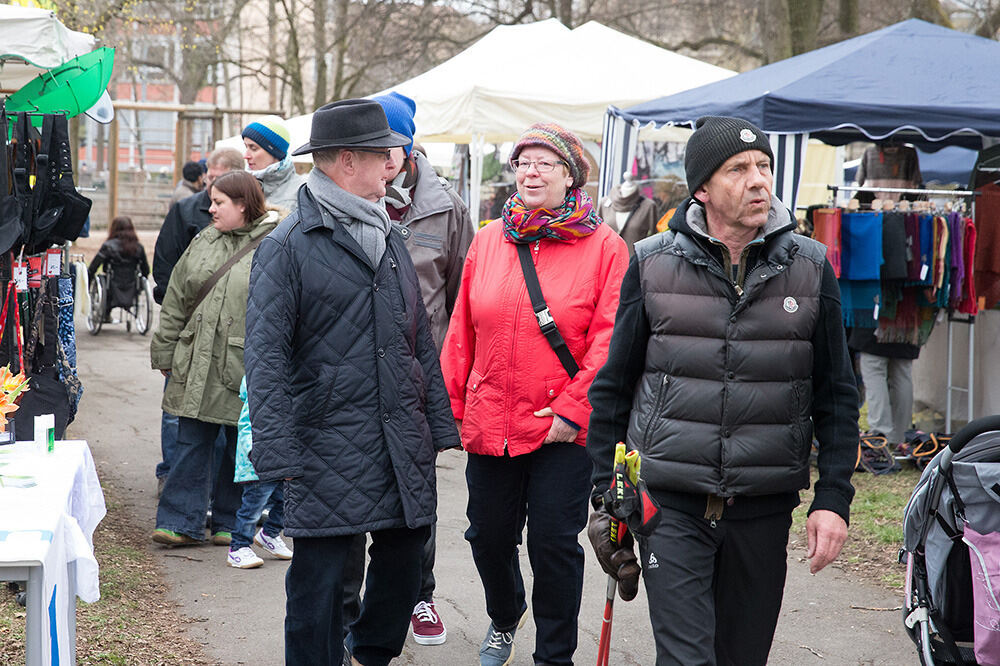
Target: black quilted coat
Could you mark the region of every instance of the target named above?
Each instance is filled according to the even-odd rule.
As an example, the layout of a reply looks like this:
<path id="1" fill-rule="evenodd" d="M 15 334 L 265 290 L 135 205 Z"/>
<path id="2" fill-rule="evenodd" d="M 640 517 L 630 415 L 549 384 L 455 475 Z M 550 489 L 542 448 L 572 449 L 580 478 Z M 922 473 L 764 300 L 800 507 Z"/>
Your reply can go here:
<path id="1" fill-rule="evenodd" d="M 298 211 L 284 220 L 263 242 L 254 255 L 248 304 L 245 358 L 253 441 L 251 460 L 261 480 L 288 479 L 285 489 L 285 533 L 293 537 L 324 537 L 403 527 L 417 528 L 436 521 L 436 450 L 460 446 L 416 274 L 398 227 L 394 226 L 377 269 L 342 225 L 329 216 L 325 224 L 307 188 L 301 188 Z"/>

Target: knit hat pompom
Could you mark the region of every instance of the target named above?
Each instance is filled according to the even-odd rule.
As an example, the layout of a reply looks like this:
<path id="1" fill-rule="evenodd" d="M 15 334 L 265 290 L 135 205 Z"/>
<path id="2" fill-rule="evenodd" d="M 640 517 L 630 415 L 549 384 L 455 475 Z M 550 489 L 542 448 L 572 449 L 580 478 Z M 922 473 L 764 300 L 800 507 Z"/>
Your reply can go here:
<path id="1" fill-rule="evenodd" d="M 703 116 L 696 121 L 696 130 L 688 140 L 685 156 L 685 169 L 689 193 L 691 197 L 703 185 L 726 160 L 739 153 L 751 150 L 760 150 L 769 157 L 773 166 L 774 156 L 766 134 L 751 122 L 735 117 Z"/>
<path id="2" fill-rule="evenodd" d="M 381 105 L 386 115 L 390 129 L 409 138 L 411 142 L 402 147 L 408 157 L 413 147 L 413 137 L 415 133 L 414 117 L 415 113 L 415 101 L 397 92 L 391 92 L 387 94 L 371 98 Z"/>
<path id="3" fill-rule="evenodd" d="M 585 155 L 583 144 L 576 135 L 554 123 L 536 123 L 524 132 L 518 140 L 511 154 L 511 160 L 516 160 L 522 149 L 533 146 L 547 148 L 557 154 L 569 167 L 573 179 L 572 188 L 580 188 L 586 183 L 590 167 Z"/>
<path id="4" fill-rule="evenodd" d="M 286 157 L 290 141 L 290 134 L 284 120 L 277 116 L 270 115 L 262 117 L 248 124 L 242 131 L 241 137 L 252 140 L 276 159 L 280 161 Z"/>

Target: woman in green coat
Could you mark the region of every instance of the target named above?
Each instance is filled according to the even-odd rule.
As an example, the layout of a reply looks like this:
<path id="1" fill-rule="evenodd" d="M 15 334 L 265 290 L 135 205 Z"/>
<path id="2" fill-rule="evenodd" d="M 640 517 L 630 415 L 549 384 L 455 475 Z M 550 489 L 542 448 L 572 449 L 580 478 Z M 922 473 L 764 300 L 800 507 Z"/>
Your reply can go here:
<path id="1" fill-rule="evenodd" d="M 254 248 L 280 221 L 277 211 L 268 211 L 260 183 L 247 172 L 231 172 L 218 177 L 210 187 L 212 224 L 197 234 L 173 270 L 162 306 L 158 328 L 151 342 L 152 367 L 170 378 L 163 400 L 163 410 L 179 417 L 176 458 L 159 499 L 153 541 L 171 546 L 196 544 L 205 541 L 205 513 L 210 507 L 212 541 L 217 545 L 229 545 L 241 496 L 233 480 L 237 422 L 241 407 L 239 388 L 244 373 L 243 347 L 250 269 Z M 221 461 L 215 461 L 214 445 L 221 427 L 227 442 Z"/>

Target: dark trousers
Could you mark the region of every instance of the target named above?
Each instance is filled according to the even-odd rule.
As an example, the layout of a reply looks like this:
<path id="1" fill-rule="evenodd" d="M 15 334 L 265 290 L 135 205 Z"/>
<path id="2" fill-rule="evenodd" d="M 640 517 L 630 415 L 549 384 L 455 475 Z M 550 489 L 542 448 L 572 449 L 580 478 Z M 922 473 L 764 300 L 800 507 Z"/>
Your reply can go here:
<path id="1" fill-rule="evenodd" d="M 781 605 L 786 572 L 787 544 L 791 515 L 786 513 L 745 520 L 717 520 L 714 529 L 706 518 L 664 508 L 660 524 L 649 538 L 639 540 L 639 549 L 657 655 L 656 666 L 699 664 L 726 666 L 732 665 L 749 666 L 766 664 Z"/>
<path id="2" fill-rule="evenodd" d="M 241 502 L 241 490 L 233 483 L 236 440 L 236 426 L 223 426 L 181 416 L 179 421 L 174 459 L 158 503 L 156 526 L 199 539 L 204 539 L 206 512 L 212 509 L 211 532 L 232 532 L 236 525 L 236 514 Z M 225 447 L 219 451 L 216 443 L 221 430 L 225 438 Z"/>
<path id="3" fill-rule="evenodd" d="M 361 602 L 360 594 L 364 578 L 365 560 L 365 550 L 367 539 L 365 534 L 356 535 L 351 548 L 345 568 L 344 577 L 344 590 L 343 619 L 346 635 L 346 630 L 360 614 Z M 436 583 L 433 571 L 436 554 L 436 523 L 431 525 L 430 532 L 423 548 L 421 582 L 420 593 L 416 601 L 432 602 Z"/>
<path id="4" fill-rule="evenodd" d="M 497 630 L 506 631 L 515 628 L 525 606 L 525 591 L 518 558 L 518 547 L 527 520 L 527 548 L 533 575 L 532 611 L 536 629 L 535 663 L 570 664 L 577 645 L 577 629 L 583 584 L 584 554 L 577 537 L 586 524 L 589 505 L 591 463 L 584 447 L 570 443 L 551 443 L 529 454 L 513 457 L 469 454 L 466 472 L 469 495 L 467 513 L 470 525 L 466 533 L 485 592 L 487 612 Z"/>
<path id="5" fill-rule="evenodd" d="M 294 554 L 286 575 L 285 666 L 342 666 L 344 642 L 342 613 L 346 565 L 355 535 L 337 537 L 295 538 Z M 351 626 L 347 642 L 354 656 L 366 666 L 379 666 L 387 664 L 402 652 L 413 607 L 419 591 L 422 549 L 430 527 L 413 529 L 402 528 L 372 532 L 371 559 L 367 574 L 368 581 L 359 617 Z"/>

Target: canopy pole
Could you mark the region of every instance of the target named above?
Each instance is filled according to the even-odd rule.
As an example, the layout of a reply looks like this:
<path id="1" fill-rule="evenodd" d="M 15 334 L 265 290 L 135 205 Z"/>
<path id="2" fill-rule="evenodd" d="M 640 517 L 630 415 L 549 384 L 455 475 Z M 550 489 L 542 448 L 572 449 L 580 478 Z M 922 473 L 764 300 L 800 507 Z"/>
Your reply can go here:
<path id="1" fill-rule="evenodd" d="M 480 218 L 481 191 L 485 138 L 483 134 L 473 134 L 469 145 L 470 151 L 469 198 L 469 211 L 474 228 L 478 229 Z"/>

